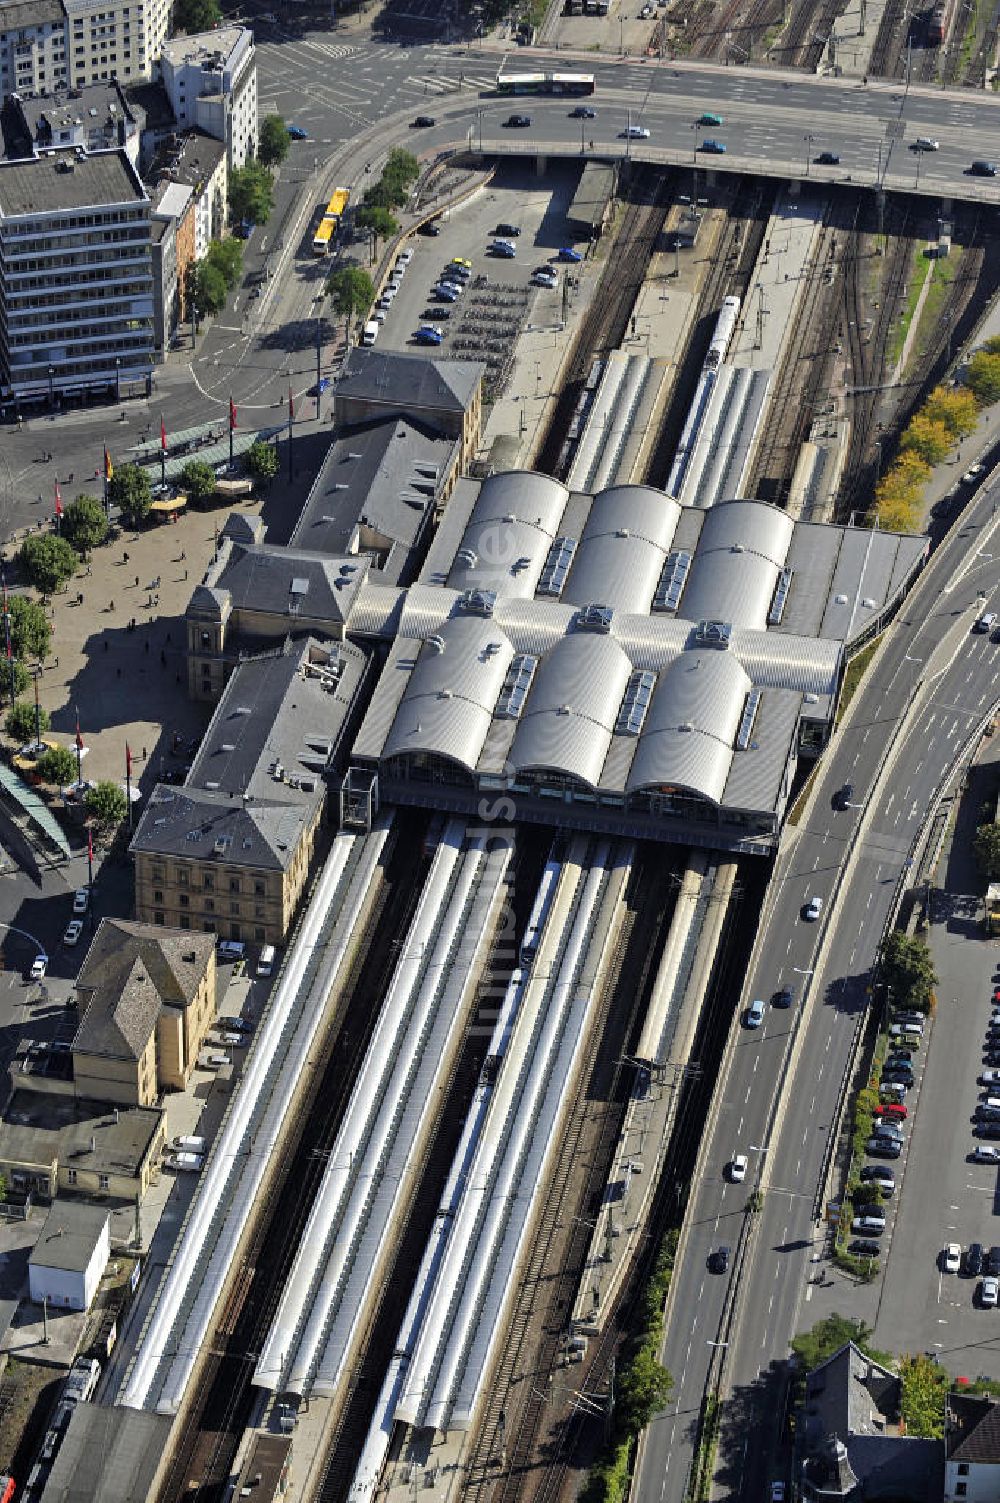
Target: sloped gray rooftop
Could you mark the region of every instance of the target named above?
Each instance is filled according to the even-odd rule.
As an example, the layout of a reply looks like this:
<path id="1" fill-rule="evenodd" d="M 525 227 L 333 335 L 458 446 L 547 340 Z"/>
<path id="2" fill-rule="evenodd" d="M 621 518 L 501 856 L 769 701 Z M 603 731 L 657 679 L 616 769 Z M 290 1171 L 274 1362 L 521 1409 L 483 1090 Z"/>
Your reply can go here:
<path id="1" fill-rule="evenodd" d="M 442 359 L 421 355 L 357 346 L 351 348 L 336 385 L 336 396 L 389 404 L 415 413 L 437 410 L 448 411 L 460 416 L 468 407 L 485 370 L 482 362 Z"/>
<path id="2" fill-rule="evenodd" d="M 145 1503 L 153 1495 L 156 1470 L 167 1450 L 173 1418 L 145 1411 L 87 1403 L 74 1405 L 69 1422 L 41 1495 L 42 1503 L 92 1503 L 97 1498 L 103 1503 Z"/>

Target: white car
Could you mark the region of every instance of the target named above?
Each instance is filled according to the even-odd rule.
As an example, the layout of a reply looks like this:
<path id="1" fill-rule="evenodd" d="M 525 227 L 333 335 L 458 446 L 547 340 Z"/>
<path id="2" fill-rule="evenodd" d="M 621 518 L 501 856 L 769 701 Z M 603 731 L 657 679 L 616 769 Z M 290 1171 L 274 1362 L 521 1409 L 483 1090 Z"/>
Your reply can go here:
<path id="1" fill-rule="evenodd" d="M 940 149 L 940 144 L 938 139 L 920 136 L 915 139 L 913 145 L 914 150 L 921 151 L 936 151 Z"/>
<path id="2" fill-rule="evenodd" d="M 79 919 L 73 919 L 67 926 L 63 936 L 63 942 L 66 946 L 75 947 L 78 943 L 83 931 L 83 922 Z"/>
<path id="3" fill-rule="evenodd" d="M 730 1161 L 728 1168 L 728 1176 L 732 1183 L 739 1183 L 745 1180 L 748 1166 L 748 1160 L 746 1155 L 738 1154 Z"/>
<path id="4" fill-rule="evenodd" d="M 650 138 L 650 130 L 640 125 L 629 125 L 622 134 L 626 139 L 646 139 Z"/>
<path id="5" fill-rule="evenodd" d="M 822 898 L 817 895 L 808 900 L 803 911 L 805 919 L 809 921 L 815 921 L 819 917 L 822 906 Z"/>
<path id="6" fill-rule="evenodd" d="M 1000 1069 L 993 1068 L 982 1071 L 979 1077 L 979 1084 L 985 1087 L 991 1087 L 1000 1085 Z"/>
<path id="7" fill-rule="evenodd" d="M 40 981 L 45 977 L 47 968 L 48 958 L 45 953 L 39 952 L 34 959 L 29 970 L 29 979 L 33 981 Z"/>
<path id="8" fill-rule="evenodd" d="M 86 913 L 89 903 L 89 891 L 85 888 L 76 890 L 74 894 L 72 910 L 74 914 L 82 914 Z"/>
<path id="9" fill-rule="evenodd" d="M 990 1144 L 981 1144 L 975 1146 L 972 1151 L 972 1161 L 979 1163 L 1000 1163 L 1000 1148 Z"/>
<path id="10" fill-rule="evenodd" d="M 980 1300 L 982 1305 L 987 1308 L 996 1308 L 1000 1294 L 1000 1280 L 994 1276 L 987 1276 L 982 1281 L 980 1293 Z"/>
<path id="11" fill-rule="evenodd" d="M 760 1027 L 764 1017 L 765 1007 L 764 1002 L 760 999 L 754 999 L 747 1010 L 745 1018 L 745 1026 L 749 1029 L 755 1029 Z"/>
<path id="12" fill-rule="evenodd" d="M 959 1273 L 961 1265 L 961 1249 L 959 1245 L 954 1243 L 949 1243 L 942 1249 L 941 1262 L 942 1271 L 946 1273 Z"/>

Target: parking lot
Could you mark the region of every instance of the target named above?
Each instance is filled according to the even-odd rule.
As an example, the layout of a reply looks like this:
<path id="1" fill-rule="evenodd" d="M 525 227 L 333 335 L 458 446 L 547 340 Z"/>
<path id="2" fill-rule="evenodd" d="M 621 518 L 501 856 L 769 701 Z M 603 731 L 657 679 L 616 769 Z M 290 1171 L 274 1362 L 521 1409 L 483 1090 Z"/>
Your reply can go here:
<path id="1" fill-rule="evenodd" d="M 870 1284 L 857 1283 L 832 1267 L 821 1288 L 809 1286 L 799 1324 L 804 1329 L 831 1312 L 862 1320 L 874 1328 L 874 1345 L 896 1353 L 931 1352 L 956 1376 L 1000 1378 L 1000 1315 L 982 1303 L 982 1276 L 945 1272 L 942 1253 L 947 1244 L 959 1243 L 964 1257 L 971 1243 L 1000 1248 L 1000 1165 L 974 1161 L 976 1146 L 1000 1146 L 1000 1141 L 976 1134 L 977 1107 L 988 1093 L 979 1076 L 992 1065 L 985 1046 L 990 1030 L 993 990 L 1000 985 L 1000 943 L 983 935 L 981 879 L 972 862 L 972 840 L 985 798 L 995 798 L 999 748 L 989 741 L 987 758 L 973 768 L 936 874 L 937 891 L 932 891 L 932 923 L 926 934 L 938 978 L 934 1016 L 914 1054 L 914 1085 L 905 1095 L 908 1116 L 902 1124 L 903 1148 L 899 1159 L 867 1157 L 864 1163 L 887 1165 L 893 1172 L 897 1190 L 885 1204 L 886 1230 L 881 1234 L 882 1270 Z"/>
<path id="2" fill-rule="evenodd" d="M 437 236 L 414 234 L 406 244 L 413 253 L 396 294 L 383 316 L 377 346 L 413 352 L 425 347 L 415 337 L 420 326 L 428 324 L 441 331 L 441 355 L 482 360 L 487 364 L 486 400 L 494 400 L 510 379 L 516 339 L 527 326 L 551 326 L 562 321 L 565 278 L 575 278 L 574 264 L 561 264 L 557 258 L 564 247 L 584 251 L 570 239 L 565 215 L 578 183 L 579 169 L 571 164 L 540 180 L 521 165 L 511 163 L 468 202 L 440 216 Z M 467 284 L 452 302 L 433 294 L 449 262 L 458 257 L 470 262 Z M 505 235 L 517 249 L 512 259 L 489 252 L 500 225 L 515 226 L 519 233 Z M 556 269 L 553 287 L 533 286 L 532 273 L 545 265 Z"/>

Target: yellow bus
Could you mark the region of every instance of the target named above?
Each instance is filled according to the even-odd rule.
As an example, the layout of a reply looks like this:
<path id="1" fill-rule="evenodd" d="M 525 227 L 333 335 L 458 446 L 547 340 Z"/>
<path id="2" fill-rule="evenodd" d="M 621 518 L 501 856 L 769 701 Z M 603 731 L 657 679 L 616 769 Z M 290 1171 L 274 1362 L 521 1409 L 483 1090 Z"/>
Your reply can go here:
<path id="1" fill-rule="evenodd" d="M 338 188 L 331 198 L 313 240 L 314 255 L 321 256 L 328 253 L 332 242 L 336 237 L 340 226 L 340 222 L 347 208 L 351 191 L 347 188 Z"/>

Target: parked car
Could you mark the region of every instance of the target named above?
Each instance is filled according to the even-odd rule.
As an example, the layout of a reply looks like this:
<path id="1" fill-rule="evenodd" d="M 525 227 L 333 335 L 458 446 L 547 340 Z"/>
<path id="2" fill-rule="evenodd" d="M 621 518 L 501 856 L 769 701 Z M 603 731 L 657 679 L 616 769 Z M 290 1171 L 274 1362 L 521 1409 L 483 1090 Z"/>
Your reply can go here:
<path id="1" fill-rule="evenodd" d="M 863 1166 L 859 1176 L 862 1181 L 874 1181 L 894 1187 L 895 1183 L 894 1171 L 886 1166 L 874 1165 Z"/>
<path id="2" fill-rule="evenodd" d="M 866 1151 L 869 1155 L 895 1159 L 901 1156 L 902 1144 L 882 1137 L 872 1137 L 866 1141 Z"/>
<path id="3" fill-rule="evenodd" d="M 984 1248 L 977 1242 L 972 1242 L 965 1251 L 962 1270 L 966 1277 L 977 1277 L 981 1274 L 984 1260 Z"/>
<path id="4" fill-rule="evenodd" d="M 880 1103 L 874 1110 L 873 1115 L 884 1120 L 905 1120 L 908 1115 L 908 1108 L 903 1103 Z"/>
<path id="5" fill-rule="evenodd" d="M 990 1145 L 981 1144 L 974 1146 L 970 1156 L 973 1162 L 984 1163 L 1000 1163 L 1000 1149 Z"/>
<path id="6" fill-rule="evenodd" d="M 849 1250 L 858 1256 L 871 1257 L 878 1257 L 881 1252 L 881 1245 L 875 1240 L 864 1238 L 858 1238 L 850 1244 Z"/>
<path id="7" fill-rule="evenodd" d="M 240 960 L 245 956 L 245 945 L 242 941 L 230 940 L 219 940 L 217 948 L 218 959 L 224 962 L 230 962 Z"/>
<path id="8" fill-rule="evenodd" d="M 203 1156 L 195 1153 L 180 1152 L 167 1155 L 165 1161 L 166 1167 L 179 1171 L 197 1172 L 202 1169 L 204 1161 Z"/>
<path id="9" fill-rule="evenodd" d="M 423 236 L 436 237 L 442 233 L 442 228 L 436 219 L 425 222 L 418 227 L 417 233 Z"/>
<path id="10" fill-rule="evenodd" d="M 432 320 L 438 322 L 450 319 L 452 315 L 452 311 L 450 307 L 430 307 L 422 311 L 421 318 L 425 320 Z"/>
<path id="11" fill-rule="evenodd" d="M 973 1129 L 977 1136 L 986 1139 L 1000 1139 L 1000 1121 L 992 1120 L 979 1120 Z"/>
<path id="12" fill-rule="evenodd" d="M 1000 1275 L 1000 1245 L 992 1245 L 986 1255 L 985 1262 L 985 1271 L 991 1275 Z"/>
<path id="13" fill-rule="evenodd" d="M 879 1236 L 885 1229 L 885 1222 L 884 1218 L 871 1215 L 856 1217 L 851 1222 L 851 1233 L 867 1236 Z"/>
<path id="14" fill-rule="evenodd" d="M 72 919 L 67 926 L 63 936 L 63 942 L 65 946 L 74 947 L 78 944 L 83 931 L 83 922 L 79 919 Z"/>
<path id="15" fill-rule="evenodd" d="M 247 1033 L 251 1032 L 253 1025 L 245 1020 L 241 1016 L 221 1015 L 215 1019 L 215 1027 L 222 1029 Z"/>
<path id="16" fill-rule="evenodd" d="M 512 259 L 516 257 L 516 247 L 507 242 L 501 241 L 494 241 L 489 248 L 489 254 L 498 257 Z"/>
<path id="17" fill-rule="evenodd" d="M 172 1149 L 176 1151 L 204 1154 L 206 1146 L 206 1140 L 203 1136 L 197 1135 L 182 1136 L 175 1136 L 171 1142 Z"/>
<path id="18" fill-rule="evenodd" d="M 982 1281 L 980 1289 L 980 1302 L 983 1307 L 990 1308 L 996 1308 L 1000 1294 L 1000 1281 L 994 1276 L 987 1276 Z"/>
<path id="19" fill-rule="evenodd" d="M 85 888 L 80 888 L 74 894 L 72 910 L 74 914 L 85 914 L 89 905 L 89 891 Z"/>
<path id="20" fill-rule="evenodd" d="M 557 254 L 557 259 L 563 262 L 578 263 L 583 261 L 583 254 L 572 247 L 561 247 Z"/>
<path id="21" fill-rule="evenodd" d="M 940 1265 L 943 1272 L 948 1273 L 959 1273 L 961 1266 L 961 1249 L 958 1243 L 950 1243 L 945 1245 L 940 1256 Z"/>

